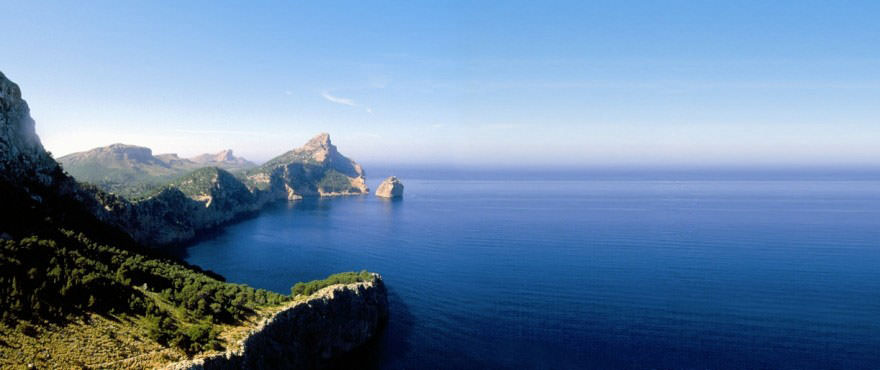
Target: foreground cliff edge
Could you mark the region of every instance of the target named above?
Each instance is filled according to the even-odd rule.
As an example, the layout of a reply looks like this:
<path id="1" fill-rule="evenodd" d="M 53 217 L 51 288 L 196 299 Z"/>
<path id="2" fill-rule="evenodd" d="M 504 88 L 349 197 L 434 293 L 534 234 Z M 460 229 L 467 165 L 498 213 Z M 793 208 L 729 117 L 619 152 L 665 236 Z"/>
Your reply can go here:
<path id="1" fill-rule="evenodd" d="M 67 174 L 43 147 L 19 87 L 0 73 L 0 195 L 0 297 L 0 368 L 160 368 L 188 358 L 207 358 L 213 353 L 235 347 L 241 338 L 248 338 L 241 347 L 241 367 L 272 363 L 256 361 L 252 354 L 263 346 L 282 346 L 292 343 L 310 349 L 296 362 L 285 362 L 283 368 L 318 367 L 334 356 L 363 343 L 369 337 L 375 335 L 387 313 L 387 300 L 380 276 L 366 272 L 336 274 L 327 279 L 293 286 L 293 297 L 224 281 L 223 277 L 145 248 L 120 227 L 120 214 L 114 214 L 114 196 L 99 189 L 80 184 Z M 202 179 L 228 179 L 226 172 L 209 169 Z M 273 317 L 254 333 L 266 334 L 246 335 L 267 317 Z M 315 302 L 311 294 L 318 289 L 342 284 L 322 291 Z M 292 326 L 283 323 L 301 320 L 312 326 Z M 185 211 L 177 213 L 181 217 L 195 217 Z M 312 337 L 299 337 L 303 333 L 314 333 Z M 173 194 L 186 197 L 182 189 Z"/>
<path id="2" fill-rule="evenodd" d="M 388 317 L 387 291 L 381 278 L 377 273 L 372 281 L 328 286 L 306 297 L 300 297 L 262 321 L 232 348 L 223 353 L 210 354 L 170 365 L 165 368 L 179 370 L 187 369 L 318 369 L 326 366 L 335 358 L 365 344 L 383 327 Z"/>

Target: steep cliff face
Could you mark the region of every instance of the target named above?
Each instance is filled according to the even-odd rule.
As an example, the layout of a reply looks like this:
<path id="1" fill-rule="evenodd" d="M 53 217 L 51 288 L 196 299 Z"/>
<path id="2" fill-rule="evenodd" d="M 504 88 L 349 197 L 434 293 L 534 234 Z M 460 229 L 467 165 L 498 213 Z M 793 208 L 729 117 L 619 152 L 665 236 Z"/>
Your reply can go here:
<path id="1" fill-rule="evenodd" d="M 337 147 L 333 145 L 328 134 L 322 133 L 307 142 L 304 146 L 285 153 L 246 173 L 246 183 L 265 200 L 282 199 L 292 200 L 312 196 L 329 196 L 363 194 L 368 193 L 364 172 L 360 165 L 338 152 Z"/>
<path id="2" fill-rule="evenodd" d="M 211 229 L 258 211 L 261 205 L 255 201 L 254 195 L 240 181 L 227 171 L 217 168 L 210 167 L 197 170 L 173 182 L 153 195 L 141 200 L 132 202 L 120 197 L 104 193 L 101 201 L 108 213 L 106 221 L 117 225 L 128 232 L 136 240 L 147 245 L 165 245 L 183 243 L 196 237 L 199 232 Z"/>
<path id="3" fill-rule="evenodd" d="M 108 217 L 108 211 L 96 200 L 96 193 L 101 193 L 93 189 L 81 187 L 74 179 L 66 175 L 59 164 L 45 151 L 35 131 L 35 122 L 30 116 L 28 104 L 22 99 L 20 88 L 0 72 L 0 210 L 0 236 L 12 235 L 20 237 L 48 222 L 35 223 L 27 219 L 26 214 L 41 214 L 50 215 L 53 220 L 66 225 L 79 225 Z M 107 233 L 112 233 L 108 228 Z"/>
<path id="4" fill-rule="evenodd" d="M 377 275 L 374 281 L 327 287 L 314 294 L 304 301 L 298 302 L 280 311 L 265 321 L 246 338 L 242 341 L 238 348 L 225 353 L 170 365 L 167 369 L 319 369 L 328 365 L 330 360 L 363 344 L 378 333 L 388 316 L 387 292 L 381 278 Z"/>
<path id="5" fill-rule="evenodd" d="M 12 181 L 27 180 L 32 182 L 36 185 L 48 186 L 52 185 L 60 170 L 59 166 L 44 149 L 35 131 L 35 125 L 26 102 L 22 98 L 19 86 L 9 80 L 0 71 L 0 175 Z"/>

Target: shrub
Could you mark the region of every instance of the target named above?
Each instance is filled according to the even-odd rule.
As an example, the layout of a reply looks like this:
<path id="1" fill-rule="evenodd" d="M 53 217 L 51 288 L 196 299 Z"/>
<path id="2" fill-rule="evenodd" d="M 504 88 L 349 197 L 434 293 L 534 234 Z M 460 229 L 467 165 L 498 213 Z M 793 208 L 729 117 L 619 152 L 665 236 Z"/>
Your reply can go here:
<path id="1" fill-rule="evenodd" d="M 316 280 L 308 282 L 300 282 L 294 285 L 291 289 L 292 296 L 303 295 L 310 295 L 325 287 L 338 284 L 347 284 L 359 282 L 373 281 L 374 278 L 373 274 L 365 270 L 358 272 L 346 272 L 334 274 L 323 280 Z"/>

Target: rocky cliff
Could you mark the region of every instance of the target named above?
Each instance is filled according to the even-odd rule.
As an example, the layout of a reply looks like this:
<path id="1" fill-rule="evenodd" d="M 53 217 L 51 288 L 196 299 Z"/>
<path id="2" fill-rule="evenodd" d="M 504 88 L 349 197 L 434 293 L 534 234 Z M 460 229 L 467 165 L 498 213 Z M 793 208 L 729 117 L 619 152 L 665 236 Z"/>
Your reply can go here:
<path id="1" fill-rule="evenodd" d="M 35 131 L 35 123 L 31 117 L 27 103 L 22 98 L 20 88 L 0 71 L 0 195 L 0 237 L 12 236 L 20 237 L 48 223 L 49 219 L 68 225 L 80 225 L 106 218 L 109 214 L 96 199 L 94 189 L 82 187 L 73 179 L 65 174 L 61 167 L 43 147 Z M 51 215 L 38 224 L 27 219 L 26 214 L 44 214 Z M 108 228 L 107 233 L 113 233 Z"/>
<path id="2" fill-rule="evenodd" d="M 154 156 L 149 148 L 122 144 L 117 144 L 63 157 L 65 168 L 81 180 L 95 185 L 81 185 L 65 174 L 61 167 L 43 148 L 36 134 L 27 104 L 22 98 L 18 86 L 0 74 L 0 173 L 18 189 L 26 189 L 28 196 L 38 201 L 47 195 L 64 197 L 87 208 L 94 217 L 124 231 L 141 244 L 155 246 L 184 243 L 193 239 L 200 233 L 251 214 L 271 202 L 298 199 L 308 196 L 330 196 L 368 193 L 363 170 L 357 163 L 339 153 L 328 134 L 320 134 L 300 148 L 292 150 L 255 169 L 247 171 L 240 179 L 223 169 L 211 167 L 192 170 L 206 163 L 223 163 L 233 166 L 250 163 L 235 156 L 228 150 L 212 155 L 204 155 L 191 160 L 171 155 Z"/>
<path id="3" fill-rule="evenodd" d="M 246 173 L 246 183 L 263 199 L 286 199 L 291 200 L 312 196 L 330 196 L 364 194 L 369 191 L 365 183 L 365 174 L 360 165 L 338 152 L 337 147 L 331 143 L 329 134 L 323 133 L 310 140 L 302 147 L 289 151 Z"/>
<path id="4" fill-rule="evenodd" d="M 136 201 L 129 201 L 123 198 L 105 194 L 102 199 L 105 209 L 115 216 L 105 219 L 125 229 L 137 240 L 146 245 L 164 245 L 184 243 L 196 237 L 200 232 L 217 227 L 258 211 L 269 203 L 300 199 L 304 197 L 366 194 L 368 190 L 365 184 L 364 172 L 358 164 L 339 153 L 327 134 L 320 134 L 301 147 L 286 153 L 255 169 L 246 172 L 239 178 L 224 170 L 212 167 L 196 170 L 167 184 Z M 222 152 L 204 161 L 229 160 L 232 152 Z"/>
<path id="5" fill-rule="evenodd" d="M 265 321 L 242 341 L 238 347 L 224 353 L 169 365 L 168 369 L 319 369 L 327 366 L 333 358 L 364 344 L 378 332 L 388 317 L 387 293 L 381 278 L 377 275 L 375 281 L 331 286 L 323 289 L 314 294 L 283 309 Z"/>
<path id="6" fill-rule="evenodd" d="M 60 171 L 60 167 L 44 149 L 35 131 L 35 125 L 26 102 L 22 98 L 19 86 L 9 80 L 0 71 L 0 175 L 12 181 L 25 180 L 32 182 L 36 185 L 49 186 Z"/>
<path id="7" fill-rule="evenodd" d="M 111 194 L 101 193 L 100 202 L 108 213 L 105 221 L 115 224 L 125 230 L 136 240 L 146 245 L 167 245 L 183 243 L 196 237 L 200 232 L 212 229 L 258 211 L 262 204 L 256 202 L 254 195 L 244 184 L 233 175 L 221 168 L 210 167 L 197 170 L 177 179 L 144 199 L 133 202 Z"/>
<path id="8" fill-rule="evenodd" d="M 103 221 L 116 225 L 126 231 L 136 240 L 146 245 L 158 246 L 184 243 L 193 239 L 200 233 L 251 214 L 258 211 L 269 203 L 298 199 L 309 196 L 329 196 L 367 193 L 363 171 L 359 165 L 339 153 L 326 134 L 321 134 L 302 147 L 279 156 L 261 167 L 247 172 L 240 178 L 220 168 L 208 167 L 195 170 L 162 185 L 158 185 L 142 192 L 133 200 L 117 195 L 96 191 L 95 197 L 101 206 L 96 212 Z M 211 161 L 236 160 L 229 151 L 225 151 L 213 156 L 201 158 L 207 163 Z M 163 155 L 157 159 L 146 151 L 143 156 L 144 163 L 163 160 L 172 161 L 180 158 Z M 93 153 L 106 153 L 106 150 L 94 150 Z M 129 158 L 129 155 L 117 156 L 113 158 Z"/>

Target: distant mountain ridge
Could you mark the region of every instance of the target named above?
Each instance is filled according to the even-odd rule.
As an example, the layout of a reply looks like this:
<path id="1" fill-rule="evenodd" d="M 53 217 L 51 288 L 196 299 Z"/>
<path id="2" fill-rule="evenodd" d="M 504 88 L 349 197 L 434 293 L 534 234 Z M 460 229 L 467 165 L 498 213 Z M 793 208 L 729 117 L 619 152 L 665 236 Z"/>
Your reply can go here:
<path id="1" fill-rule="evenodd" d="M 233 149 L 227 149 L 213 154 L 203 154 L 190 158 L 189 160 L 196 163 L 206 165 L 224 168 L 225 169 L 245 168 L 256 167 L 256 164 L 241 157 L 236 157 L 233 153 Z"/>
<path id="2" fill-rule="evenodd" d="M 237 171 L 256 167 L 255 164 L 243 158 L 234 156 L 232 150 L 228 149 L 215 154 L 204 154 L 191 158 L 182 158 L 175 154 L 163 154 L 153 155 L 152 150 L 145 147 L 118 143 L 103 147 L 95 148 L 87 151 L 69 154 L 57 159 L 66 171 L 79 181 L 93 184 L 107 191 L 128 197 L 132 197 L 152 187 L 168 182 L 178 176 L 202 167 L 217 167 L 232 171 Z"/>

